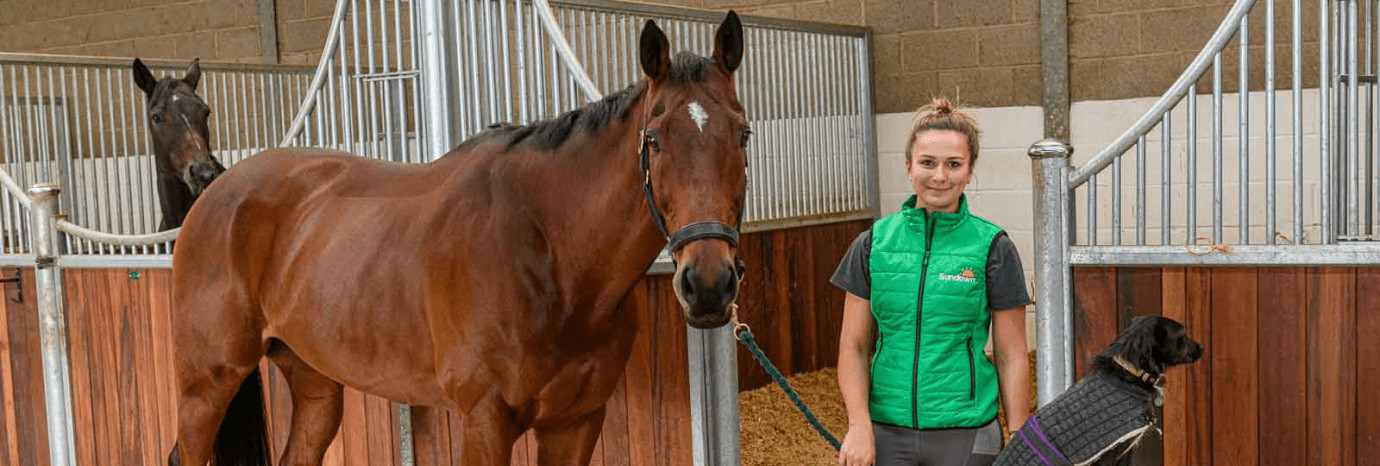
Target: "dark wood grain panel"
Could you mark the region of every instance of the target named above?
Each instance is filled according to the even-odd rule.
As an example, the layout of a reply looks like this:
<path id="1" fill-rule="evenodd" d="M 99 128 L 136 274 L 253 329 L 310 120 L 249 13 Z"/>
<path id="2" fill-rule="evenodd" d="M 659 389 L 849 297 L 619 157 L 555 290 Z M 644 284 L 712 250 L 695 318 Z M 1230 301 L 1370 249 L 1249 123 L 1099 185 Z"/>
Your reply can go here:
<path id="1" fill-rule="evenodd" d="M 1279 428 L 1279 426 L 1304 426 L 1307 421 L 1307 356 L 1301 349 L 1306 347 L 1307 325 L 1306 319 L 1307 309 L 1306 278 L 1301 268 L 1261 268 L 1258 274 L 1259 311 L 1257 321 L 1259 328 L 1259 383 L 1262 391 L 1257 400 L 1262 426 L 1259 433 L 1259 457 L 1273 464 L 1305 464 L 1307 443 L 1306 430 L 1297 428 Z"/>
<path id="2" fill-rule="evenodd" d="M 1076 379 L 1086 375 L 1088 364 L 1092 354 L 1114 341 L 1117 330 L 1117 277 L 1115 268 L 1098 268 L 1088 267 L 1075 269 L 1073 276 L 1073 302 L 1072 311 L 1074 315 L 1075 333 L 1075 349 L 1074 360 Z"/>

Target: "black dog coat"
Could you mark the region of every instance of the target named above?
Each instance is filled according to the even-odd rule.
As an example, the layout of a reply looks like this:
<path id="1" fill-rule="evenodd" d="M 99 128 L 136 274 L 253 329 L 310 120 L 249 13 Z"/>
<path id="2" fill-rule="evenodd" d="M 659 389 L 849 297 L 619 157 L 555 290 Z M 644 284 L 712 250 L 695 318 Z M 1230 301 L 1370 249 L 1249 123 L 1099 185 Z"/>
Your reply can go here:
<path id="1" fill-rule="evenodd" d="M 1085 464 L 1094 462 L 1118 445 L 1138 441 L 1140 437 L 1155 426 L 1155 404 L 1158 394 L 1102 373 L 1093 373 L 1079 382 L 1028 419 L 1018 431 L 1012 434 L 1009 443 L 996 459 L 994 465 L 1058 465 Z"/>

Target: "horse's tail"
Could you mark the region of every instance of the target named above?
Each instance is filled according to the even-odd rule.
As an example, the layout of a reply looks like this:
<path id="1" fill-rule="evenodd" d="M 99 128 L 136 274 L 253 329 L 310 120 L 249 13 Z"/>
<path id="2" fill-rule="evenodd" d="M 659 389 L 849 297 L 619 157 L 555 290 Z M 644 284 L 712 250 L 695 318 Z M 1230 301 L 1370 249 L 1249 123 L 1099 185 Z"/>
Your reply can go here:
<path id="1" fill-rule="evenodd" d="M 231 401 L 215 438 L 213 450 L 216 465 L 221 466 L 237 465 L 254 466 L 270 466 L 271 462 L 265 418 L 265 409 L 260 371 L 256 368 L 242 383 Z"/>

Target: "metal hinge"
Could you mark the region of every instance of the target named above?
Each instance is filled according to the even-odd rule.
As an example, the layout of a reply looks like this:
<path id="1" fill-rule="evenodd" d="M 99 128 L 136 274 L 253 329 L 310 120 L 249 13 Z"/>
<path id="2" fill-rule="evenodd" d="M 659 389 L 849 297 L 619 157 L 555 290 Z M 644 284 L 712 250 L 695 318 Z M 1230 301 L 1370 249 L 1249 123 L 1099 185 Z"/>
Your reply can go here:
<path id="1" fill-rule="evenodd" d="M 16 289 L 15 298 L 12 300 L 16 303 L 23 303 L 23 290 L 22 275 L 18 267 L 13 269 L 13 276 L 10 277 L 0 278 L 0 283 L 16 283 Z"/>

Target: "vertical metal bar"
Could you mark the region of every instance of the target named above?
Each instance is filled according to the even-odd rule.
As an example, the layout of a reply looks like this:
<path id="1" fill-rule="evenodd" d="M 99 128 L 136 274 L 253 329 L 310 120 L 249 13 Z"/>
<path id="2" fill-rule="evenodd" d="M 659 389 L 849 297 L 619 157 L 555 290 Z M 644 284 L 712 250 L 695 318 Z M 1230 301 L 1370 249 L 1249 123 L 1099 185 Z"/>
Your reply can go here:
<path id="1" fill-rule="evenodd" d="M 687 343 L 692 431 L 692 456 L 697 464 L 735 465 L 740 463 L 737 357 L 733 325 L 712 329 L 699 329 L 687 326 Z"/>
<path id="2" fill-rule="evenodd" d="M 1374 196 L 1377 188 L 1376 169 L 1376 125 L 1376 106 L 1380 106 L 1380 94 L 1376 94 L 1376 55 L 1380 50 L 1380 34 L 1376 34 L 1376 26 L 1380 25 L 1376 1 L 1368 0 L 1366 6 L 1366 72 L 1370 77 L 1370 83 L 1366 84 L 1366 138 L 1365 174 L 1362 178 L 1366 191 L 1363 201 L 1365 205 L 1365 235 L 1373 239 L 1376 228 L 1376 200 Z"/>
<path id="3" fill-rule="evenodd" d="M 1238 113 L 1239 117 L 1238 126 L 1238 189 L 1239 193 L 1238 204 L 1238 228 L 1239 244 L 1249 244 L 1250 225 L 1249 220 L 1249 92 L 1248 70 L 1249 66 L 1248 58 L 1249 52 L 1248 35 L 1249 31 L 1248 22 L 1249 16 L 1243 16 L 1239 25 L 1238 90 Z"/>
<path id="4" fill-rule="evenodd" d="M 1358 152 L 1358 162 L 1363 166 L 1358 168 L 1357 182 L 1364 191 L 1359 204 L 1361 231 L 1357 232 L 1368 237 L 1373 233 L 1373 186 L 1370 180 L 1373 175 L 1373 158 L 1375 154 L 1374 124 L 1375 116 L 1375 83 L 1373 79 L 1375 75 L 1373 59 L 1373 39 L 1375 8 L 1374 0 L 1366 0 L 1364 31 L 1365 39 L 1363 70 L 1358 72 L 1358 82 L 1362 74 L 1372 78 L 1371 82 L 1363 84 L 1366 88 L 1364 124 L 1357 129 L 1365 131 L 1364 156 Z"/>
<path id="5" fill-rule="evenodd" d="M 518 109 L 518 123 L 523 124 L 529 124 L 534 120 L 530 117 L 528 96 L 530 92 L 528 85 L 527 77 L 529 72 L 527 52 L 527 34 L 523 13 L 524 8 L 520 0 L 514 0 L 514 16 L 513 23 L 515 27 L 516 49 L 517 58 L 516 63 L 517 69 Z"/>
<path id="6" fill-rule="evenodd" d="M 1335 227 L 1333 222 L 1331 168 L 1331 123 L 1330 114 L 1333 101 L 1330 83 L 1332 70 L 1331 53 L 1329 46 L 1332 37 L 1328 12 L 1334 13 L 1329 8 L 1329 0 L 1319 0 L 1320 20 L 1319 48 L 1320 52 L 1319 80 L 1320 90 L 1320 155 L 1321 161 L 1320 172 L 1322 177 L 1320 181 L 1321 191 L 1320 202 L 1321 244 L 1335 244 Z"/>
<path id="7" fill-rule="evenodd" d="M 1112 244 L 1121 245 L 1121 195 L 1121 189 L 1117 183 L 1122 179 L 1118 175 L 1121 169 L 1121 157 L 1117 157 L 1112 166 L 1116 171 L 1112 172 L 1112 206 L 1111 210 Z M 1087 177 L 1087 245 L 1097 245 L 1097 173 Z"/>
<path id="8" fill-rule="evenodd" d="M 86 96 L 85 103 L 85 117 L 77 120 L 85 124 L 86 139 L 87 143 L 84 151 L 86 158 L 85 162 L 88 182 L 85 194 L 87 201 L 84 206 L 86 216 L 84 220 L 88 225 L 99 225 L 100 213 L 98 184 L 102 184 L 100 180 L 99 162 L 96 157 L 100 153 L 97 149 L 99 128 L 97 111 L 93 108 L 100 90 L 100 84 L 93 75 L 90 68 L 84 68 L 83 73 L 83 81 Z M 85 252 L 89 254 L 99 253 L 99 246 L 90 241 L 82 241 L 85 245 Z M 93 91 L 92 83 L 95 83 L 95 91 Z"/>
<path id="9" fill-rule="evenodd" d="M 1146 212 L 1147 190 L 1146 140 L 1143 134 L 1138 137 L 1136 145 L 1136 203 L 1135 207 L 1136 245 L 1146 245 L 1146 229 L 1147 217 Z"/>
<path id="10" fill-rule="evenodd" d="M 1222 84 L 1222 54 L 1220 51 L 1214 55 L 1212 84 L 1213 88 L 1213 198 L 1213 230 L 1212 243 L 1220 243 L 1223 239 L 1223 147 L 1223 120 L 1222 109 L 1223 105 Z"/>
<path id="11" fill-rule="evenodd" d="M 777 83 L 775 95 L 772 101 L 778 104 L 778 108 L 776 121 L 778 128 L 774 135 L 774 147 L 772 151 L 777 160 L 777 173 L 787 176 L 775 176 L 775 183 L 773 195 L 773 200 L 778 209 L 777 218 L 784 217 L 791 215 L 790 205 L 789 201 L 784 194 L 787 189 L 787 182 L 789 178 L 789 152 L 784 135 L 788 130 L 787 124 L 789 112 L 789 100 L 786 96 L 789 86 L 786 76 L 784 61 L 788 55 L 788 51 L 779 55 L 773 54 L 773 66 L 775 73 L 775 78 L 772 82 Z M 773 43 L 782 44 L 785 40 L 785 33 L 779 30 L 773 30 Z"/>
<path id="12" fill-rule="evenodd" d="M 60 271 L 57 267 L 54 246 L 55 229 L 52 222 L 60 189 L 55 183 L 42 183 L 31 186 L 28 190 L 33 199 L 31 224 L 34 229 L 34 243 L 37 264 L 35 270 L 36 286 L 39 296 L 39 326 L 42 352 L 49 454 L 51 465 L 75 465 L 73 426 L 71 395 L 66 322 L 63 307 L 63 300 L 58 290 L 61 278 Z"/>
<path id="13" fill-rule="evenodd" d="M 529 25 L 532 36 L 532 59 L 534 64 L 532 73 L 535 96 L 533 121 L 539 120 L 547 117 L 551 114 L 547 111 L 546 80 L 546 52 L 550 48 L 539 24 L 539 16 L 536 11 L 531 11 L 529 17 Z M 531 6 L 535 10 L 536 6 Z"/>
<path id="14" fill-rule="evenodd" d="M 828 169 L 825 174 L 828 180 L 829 206 L 830 211 L 837 212 L 845 211 L 850 207 L 846 201 L 845 173 L 851 149 L 847 143 L 848 135 L 845 126 L 843 105 L 841 101 L 846 80 L 842 77 L 847 68 L 843 56 L 844 52 L 845 38 L 838 36 L 828 38 L 827 58 L 828 66 L 827 82 L 822 84 L 827 95 L 828 111 L 824 112 L 830 124 L 828 133 L 825 137 L 829 144 L 831 151 L 828 155 Z"/>
<path id="15" fill-rule="evenodd" d="M 753 204 L 749 212 L 753 220 L 760 220 L 765 217 L 766 204 L 764 203 L 767 183 L 762 175 L 768 171 L 762 169 L 766 162 L 765 141 L 764 136 L 767 136 L 762 125 L 765 121 L 763 107 L 766 101 L 761 83 L 764 78 L 764 65 L 760 61 L 752 65 L 758 79 L 748 88 L 749 102 L 748 118 L 758 134 L 749 139 L 751 143 L 747 155 L 750 161 L 748 167 L 751 183 L 747 189 Z M 749 43 L 760 43 L 762 35 L 759 29 L 746 31 Z"/>
<path id="16" fill-rule="evenodd" d="M 1171 113 L 1167 112 L 1162 115 L 1161 127 L 1161 210 L 1161 245 L 1170 245 L 1171 219 L 1171 185 L 1172 175 L 1170 162 L 1171 144 Z"/>
<path id="17" fill-rule="evenodd" d="M 798 32 L 791 32 L 793 41 L 792 60 L 788 63 L 790 67 L 788 84 L 791 94 L 792 127 L 794 134 L 802 134 L 808 131 L 804 126 L 804 101 L 807 97 L 803 95 L 802 85 L 803 77 L 806 71 L 804 64 L 804 49 L 806 45 L 802 34 Z M 792 193 L 801 193 L 805 174 L 806 151 L 798 139 L 792 146 L 790 157 L 793 168 L 789 186 Z M 794 195 L 792 199 L 794 208 L 791 215 L 802 215 L 807 211 L 806 196 Z"/>
<path id="18" fill-rule="evenodd" d="M 448 70 L 453 69 L 447 62 L 446 43 L 445 3 L 440 0 L 419 0 L 413 4 L 419 6 L 421 10 L 419 17 L 420 21 L 422 42 L 413 46 L 422 48 L 421 62 L 418 67 L 425 95 L 417 104 L 426 108 L 426 131 L 428 135 L 427 145 L 424 149 L 428 160 L 434 160 L 445 154 L 454 143 L 449 117 L 452 98 Z"/>
<path id="19" fill-rule="evenodd" d="M 1358 36 L 1357 1 L 1346 2 L 1347 14 L 1346 52 L 1348 82 L 1347 91 L 1349 118 L 1347 122 L 1347 152 L 1345 160 L 1345 181 L 1347 190 L 1347 234 L 1354 235 L 1359 232 L 1359 189 L 1357 177 L 1359 150 L 1359 124 L 1360 112 L 1358 87 L 1359 83 L 1358 76 L 1360 72 L 1358 60 L 1357 40 Z"/>
<path id="20" fill-rule="evenodd" d="M 77 221 L 85 223 L 89 206 L 89 199 L 90 181 L 87 175 L 87 167 L 84 159 L 86 149 L 83 136 L 86 132 L 81 125 L 87 121 L 89 115 L 82 112 L 79 101 L 84 100 L 89 101 L 89 91 L 87 99 L 78 99 L 84 82 L 89 87 L 89 81 L 79 77 L 77 67 L 72 67 L 70 76 L 71 92 L 72 97 L 68 102 L 68 107 L 71 111 L 73 126 L 70 139 L 76 145 L 75 151 L 72 155 L 73 165 L 72 171 L 75 181 L 74 186 L 81 186 L 81 191 L 73 197 L 81 200 L 68 209 L 76 217 Z M 78 238 L 70 237 L 69 250 L 76 254 L 82 254 L 87 252 L 88 243 Z M 83 71 L 90 69 L 82 66 Z"/>
<path id="21" fill-rule="evenodd" d="M 1198 144 L 1197 123 L 1198 91 L 1194 83 L 1188 97 L 1188 105 L 1186 109 L 1187 117 L 1186 127 L 1187 131 L 1186 144 L 1186 207 L 1185 211 L 1186 225 L 1185 244 L 1193 244 L 1197 236 L 1196 228 L 1197 220 L 1197 148 Z"/>
<path id="22" fill-rule="evenodd" d="M 1276 210 L 1277 206 L 1276 191 L 1276 162 L 1277 152 L 1275 139 L 1277 133 L 1276 122 L 1275 51 L 1275 39 L 1274 0 L 1270 0 L 1266 5 L 1265 16 L 1265 92 L 1266 166 L 1266 225 L 1265 232 L 1267 244 L 1275 245 L 1277 236 L 1276 223 Z"/>
<path id="23" fill-rule="evenodd" d="M 1072 147 L 1060 140 L 1047 139 L 1034 143 L 1027 151 L 1032 160 L 1032 173 L 1036 208 L 1034 214 L 1035 262 L 1036 290 L 1037 367 L 1036 372 L 1038 402 L 1041 406 L 1049 403 L 1072 384 L 1072 333 L 1070 305 L 1068 293 L 1069 268 L 1067 255 L 1069 207 L 1067 176 Z"/>
<path id="24" fill-rule="evenodd" d="M 1302 170 L 1303 161 L 1302 88 L 1302 0 L 1292 0 L 1292 85 L 1291 96 L 1292 106 L 1293 190 L 1293 243 L 1303 245 L 1303 221 L 1302 204 L 1304 180 Z M 1320 106 L 1325 107 L 1326 100 L 1320 95 Z M 1326 133 L 1324 124 L 1320 133 Z M 1325 36 L 1320 38 L 1320 42 L 1325 40 Z"/>
<path id="25" fill-rule="evenodd" d="M 487 118 L 484 124 L 491 124 L 500 120 L 498 110 L 498 91 L 499 85 L 495 70 L 497 58 L 493 41 L 493 32 L 494 28 L 492 14 L 492 2 L 486 1 L 483 4 L 482 18 L 484 35 L 483 35 L 485 82 L 485 88 L 487 92 Z"/>
<path id="26" fill-rule="evenodd" d="M 1125 155 L 1115 158 L 1112 165 L 1112 201 L 1110 206 L 1111 244 L 1119 246 L 1122 245 L 1122 219 L 1124 207 L 1122 200 L 1123 183 L 1122 178 L 1123 173 L 1121 160 Z"/>
<path id="27" fill-rule="evenodd" d="M 109 129 L 110 149 L 105 155 L 104 164 L 107 176 L 98 182 L 105 184 L 106 194 L 105 208 L 109 209 L 110 229 L 105 231 L 122 233 L 125 217 L 121 178 L 127 171 L 122 167 L 121 160 L 128 152 L 126 144 L 128 132 L 123 121 L 116 120 L 125 118 L 125 110 L 123 106 L 123 82 L 114 70 L 108 68 L 103 70 L 107 85 L 107 92 L 102 101 L 110 108 L 103 126 Z M 122 253 L 127 249 L 123 246 L 107 245 L 111 253 Z"/>
<path id="28" fill-rule="evenodd" d="M 375 30 L 374 7 L 369 0 L 363 0 L 365 22 L 365 44 L 367 65 L 366 71 L 359 76 L 363 85 L 367 87 L 367 95 L 369 122 L 369 149 L 368 156 L 377 159 L 383 159 L 381 144 L 384 142 L 380 133 L 379 114 L 379 83 L 371 78 L 380 71 L 375 51 L 378 42 L 375 38 Z"/>

